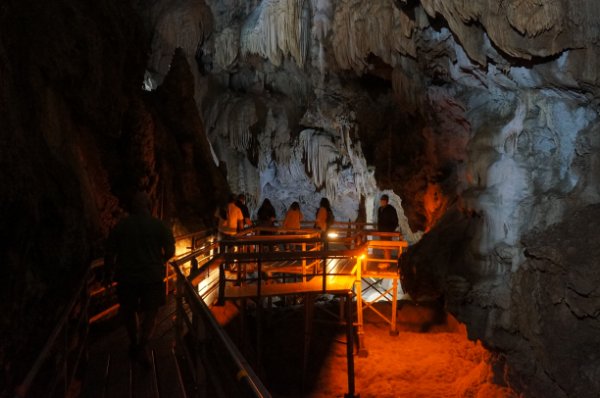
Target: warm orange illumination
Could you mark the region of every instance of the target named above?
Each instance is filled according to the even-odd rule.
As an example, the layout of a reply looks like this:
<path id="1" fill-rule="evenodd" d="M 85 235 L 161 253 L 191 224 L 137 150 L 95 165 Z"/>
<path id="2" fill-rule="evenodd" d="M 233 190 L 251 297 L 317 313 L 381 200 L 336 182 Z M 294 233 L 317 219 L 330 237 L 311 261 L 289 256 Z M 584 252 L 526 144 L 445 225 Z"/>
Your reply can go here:
<path id="1" fill-rule="evenodd" d="M 430 230 L 446 211 L 448 199 L 442 194 L 441 187 L 436 183 L 429 183 L 423 197 L 423 200 L 427 222 L 425 232 Z"/>
<path id="2" fill-rule="evenodd" d="M 191 246 L 189 239 L 182 239 L 177 241 L 176 240 L 175 248 L 176 246 L 175 257 L 177 257 L 186 254 L 190 252 L 190 244 Z"/>
<path id="3" fill-rule="evenodd" d="M 335 232 L 330 232 L 327 234 L 328 238 L 337 238 L 339 235 Z"/>
<path id="4" fill-rule="evenodd" d="M 406 303 L 398 312 L 398 326 L 400 330 L 400 336 L 390 336 L 387 326 L 377 321 L 377 316 L 371 311 L 365 312 L 365 340 L 369 355 L 355 358 L 356 390 L 364 397 L 429 397 L 433 398 L 454 397 L 517 398 L 519 395 L 509 388 L 494 384 L 491 354 L 479 343 L 468 340 L 465 327 L 449 315 L 446 323 L 438 324 L 435 320 L 435 310 L 426 304 L 422 305 Z M 324 359 L 314 389 L 306 396 L 312 398 L 328 398 L 334 396 L 344 396 L 346 383 L 344 345 L 336 344 Z M 377 309 L 384 310 L 386 306 L 382 303 Z"/>

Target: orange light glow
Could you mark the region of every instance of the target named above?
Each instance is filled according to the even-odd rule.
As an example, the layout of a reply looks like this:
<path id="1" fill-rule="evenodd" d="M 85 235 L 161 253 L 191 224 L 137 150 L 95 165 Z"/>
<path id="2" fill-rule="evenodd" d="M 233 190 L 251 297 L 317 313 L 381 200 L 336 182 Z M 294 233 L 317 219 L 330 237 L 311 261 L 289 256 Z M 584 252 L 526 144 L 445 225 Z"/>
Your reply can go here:
<path id="1" fill-rule="evenodd" d="M 181 256 L 190 252 L 190 249 L 191 243 L 189 239 L 180 239 L 182 240 L 177 240 L 175 246 L 176 250 L 175 251 L 175 256 L 177 257 Z"/>
<path id="2" fill-rule="evenodd" d="M 429 183 L 423 197 L 423 201 L 427 222 L 425 232 L 430 230 L 446 211 L 448 199 L 443 194 L 438 183 Z"/>
<path id="3" fill-rule="evenodd" d="M 413 305 L 406 303 L 398 313 L 398 322 L 401 338 L 389 336 L 387 325 L 376 322 L 377 316 L 371 311 L 366 312 L 365 334 L 366 346 L 369 351 L 368 357 L 355 358 L 356 388 L 362 397 L 458 397 L 517 398 L 519 395 L 509 388 L 494 384 L 491 354 L 480 343 L 468 340 L 465 326 L 449 315 L 446 323 L 436 325 L 434 311 L 426 305 Z M 336 345 L 324 361 L 310 398 L 327 398 L 333 396 L 343 396 L 346 378 L 344 359 L 344 345 Z"/>

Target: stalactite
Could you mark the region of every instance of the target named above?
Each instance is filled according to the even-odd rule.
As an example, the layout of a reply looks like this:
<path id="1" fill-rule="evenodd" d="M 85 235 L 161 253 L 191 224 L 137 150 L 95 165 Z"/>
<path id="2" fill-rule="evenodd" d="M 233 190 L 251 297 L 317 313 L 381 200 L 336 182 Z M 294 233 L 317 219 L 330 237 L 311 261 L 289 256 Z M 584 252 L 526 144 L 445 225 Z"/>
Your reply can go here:
<path id="1" fill-rule="evenodd" d="M 176 48 L 181 48 L 188 59 L 193 58 L 199 46 L 212 29 L 210 18 L 210 11 L 203 1 L 196 0 L 188 2 L 166 3 L 156 2 L 149 12 L 152 21 L 155 27 L 151 46 L 152 50 L 149 61 L 149 69 L 163 77 L 168 72 L 173 53 Z"/>
<path id="2" fill-rule="evenodd" d="M 208 114 L 207 123 L 208 136 L 214 141 L 214 136 L 218 135 L 227 139 L 230 147 L 240 152 L 245 152 L 250 146 L 252 135 L 249 127 L 257 122 L 256 108 L 253 100 L 247 97 L 237 97 L 226 94 L 217 100 L 213 105 Z"/>
<path id="3" fill-rule="evenodd" d="M 407 57 L 402 60 L 403 66 L 394 67 L 392 74 L 392 86 L 402 110 L 408 113 L 414 113 L 423 108 L 425 88 L 423 83 L 416 74 L 417 66 L 415 62 L 408 59 Z"/>
<path id="4" fill-rule="evenodd" d="M 268 59 L 275 65 L 281 65 L 284 57 L 290 54 L 300 66 L 303 66 L 306 60 L 309 43 L 310 21 L 308 8 L 309 4 L 307 0 L 263 0 L 248 18 L 242 28 L 241 39 L 242 54 L 257 54 Z"/>
<path id="5" fill-rule="evenodd" d="M 227 70 L 234 64 L 238 56 L 239 46 L 239 30 L 234 28 L 227 28 L 215 35 L 215 45 L 214 66 L 220 69 Z"/>
<path id="6" fill-rule="evenodd" d="M 307 170 L 312 176 L 313 181 L 318 188 L 326 182 L 327 177 L 335 177 L 329 175 L 328 171 L 331 165 L 335 163 L 339 156 L 339 151 L 335 144 L 332 136 L 310 129 L 300 132 L 300 145 L 304 150 Z"/>
<path id="7" fill-rule="evenodd" d="M 374 54 L 388 64 L 393 66 L 397 65 L 401 54 L 416 55 L 416 48 L 412 38 L 414 23 L 390 1 L 377 0 L 368 2 L 357 0 L 341 0 L 336 5 L 332 40 L 335 58 L 339 66 L 345 69 L 352 69 L 360 75 L 368 67 L 366 59 L 369 54 Z"/>

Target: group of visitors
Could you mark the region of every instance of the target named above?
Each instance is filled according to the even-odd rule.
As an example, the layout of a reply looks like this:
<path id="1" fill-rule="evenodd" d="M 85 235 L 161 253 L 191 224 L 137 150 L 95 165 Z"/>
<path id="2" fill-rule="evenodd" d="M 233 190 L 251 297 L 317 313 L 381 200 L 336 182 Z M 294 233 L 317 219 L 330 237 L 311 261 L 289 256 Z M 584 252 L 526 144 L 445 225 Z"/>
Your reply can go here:
<path id="1" fill-rule="evenodd" d="M 276 210 L 269 199 L 265 198 L 257 212 L 257 220 L 255 224 L 252 223 L 244 194 L 240 194 L 231 196 L 226 207 L 222 207 L 218 208 L 215 214 L 219 228 L 225 233 L 229 235 L 233 235 L 252 225 L 263 227 L 274 227 L 277 219 Z M 398 219 L 396 210 L 393 206 L 389 204 L 389 196 L 385 194 L 380 197 L 380 205 L 378 209 L 377 226 L 377 231 L 387 232 L 391 232 L 396 230 L 398 226 Z M 324 197 L 321 200 L 315 216 L 314 228 L 324 231 L 330 228 L 334 221 L 334 215 L 329 200 Z M 284 229 L 300 229 L 304 217 L 298 202 L 294 201 L 290 206 L 287 211 L 281 226 Z"/>
<path id="2" fill-rule="evenodd" d="M 105 282 L 108 287 L 113 278 L 118 282 L 117 294 L 120 305 L 120 313 L 130 341 L 129 355 L 148 369 L 151 365 L 147 345 L 153 331 L 159 307 L 165 304 L 164 265 L 176 252 L 172 231 L 158 219 L 152 216 L 150 199 L 146 193 L 139 192 L 133 196 L 131 214 L 119 222 L 109 235 L 106 244 L 105 267 L 106 271 Z M 220 228 L 226 233 L 233 235 L 252 224 L 244 193 L 236 196 L 232 195 L 225 209 L 217 209 L 215 216 L 218 220 Z M 382 194 L 378 211 L 377 230 L 385 232 L 395 231 L 398 226 L 398 218 L 395 208 L 389 204 L 389 197 Z M 334 216 L 328 199 L 323 197 L 315 215 L 314 227 L 324 231 L 328 230 L 334 222 Z M 289 206 L 282 225 L 282 229 L 300 229 L 304 217 L 296 200 Z M 265 199 L 257 212 L 258 220 L 257 224 L 261 226 L 275 226 L 276 212 L 269 199 Z M 390 258 L 387 252 L 385 257 Z"/>
<path id="3" fill-rule="evenodd" d="M 232 194 L 226 207 L 221 207 L 216 210 L 215 216 L 220 230 L 227 235 L 233 235 L 252 225 L 263 227 L 275 227 L 277 218 L 276 211 L 270 200 L 266 197 L 257 212 L 257 219 L 255 224 L 252 223 L 248 209 L 245 203 L 246 199 L 244 193 L 236 196 Z M 330 228 L 334 221 L 334 215 L 329 200 L 324 197 L 321 200 L 315 216 L 314 228 L 324 231 Z M 286 212 L 285 217 L 281 225 L 281 229 L 300 229 L 304 216 L 297 201 L 293 201 Z"/>

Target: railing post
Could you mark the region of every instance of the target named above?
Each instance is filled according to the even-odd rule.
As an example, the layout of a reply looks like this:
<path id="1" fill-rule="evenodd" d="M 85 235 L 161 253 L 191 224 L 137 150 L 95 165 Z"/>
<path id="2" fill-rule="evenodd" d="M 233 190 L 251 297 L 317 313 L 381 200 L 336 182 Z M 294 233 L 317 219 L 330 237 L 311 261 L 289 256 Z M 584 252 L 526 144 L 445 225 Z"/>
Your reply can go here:
<path id="1" fill-rule="evenodd" d="M 327 236 L 325 231 L 322 231 L 321 233 L 323 256 L 323 267 L 322 286 L 322 290 L 324 294 L 326 291 L 327 285 L 326 281 L 327 271 L 327 255 L 328 249 Z"/>
<path id="2" fill-rule="evenodd" d="M 355 288 L 357 300 L 357 325 L 358 347 L 358 354 L 360 357 L 364 357 L 368 356 L 368 352 L 366 349 L 364 341 L 363 316 L 362 286 L 362 278 L 363 256 L 359 256 L 357 260 L 357 270 L 356 275 Z"/>
<path id="3" fill-rule="evenodd" d="M 217 304 L 220 306 L 224 305 L 225 301 L 225 282 L 226 284 L 225 275 L 225 268 L 227 264 L 227 257 L 225 257 L 225 260 L 219 264 L 219 270 L 218 293 L 218 297 Z"/>
<path id="4" fill-rule="evenodd" d="M 176 306 L 175 332 L 176 338 L 176 344 L 179 345 L 183 344 L 183 315 L 184 317 L 183 308 L 183 296 L 184 288 L 182 279 L 181 274 L 177 273 L 175 294 Z M 173 268 L 177 266 L 176 264 L 172 264 Z M 179 350 L 180 352 L 184 352 L 184 350 Z"/>
<path id="5" fill-rule="evenodd" d="M 169 269 L 168 262 L 165 267 L 165 295 L 168 296 L 169 292 Z"/>
<path id="6" fill-rule="evenodd" d="M 262 245 L 258 244 L 257 263 L 257 274 L 258 272 L 257 281 L 257 297 L 260 303 L 261 298 L 262 276 Z"/>
<path id="7" fill-rule="evenodd" d="M 303 256 L 302 261 L 302 281 L 305 282 L 306 282 L 306 263 L 307 265 L 306 257 Z M 306 253 L 306 242 L 303 242 L 301 246 L 301 249 L 303 254 Z"/>
<path id="8" fill-rule="evenodd" d="M 352 304 L 352 292 L 350 291 L 346 296 L 346 339 L 347 367 L 348 389 L 348 393 L 343 396 L 346 398 L 353 398 L 357 397 L 355 394 L 354 366 L 353 345 L 353 327 Z"/>
<path id="9" fill-rule="evenodd" d="M 397 327 L 397 301 L 398 289 L 397 291 L 398 285 L 398 274 L 393 278 L 392 285 L 393 285 L 392 290 L 392 307 L 391 322 L 390 335 L 395 336 L 399 334 Z"/>

